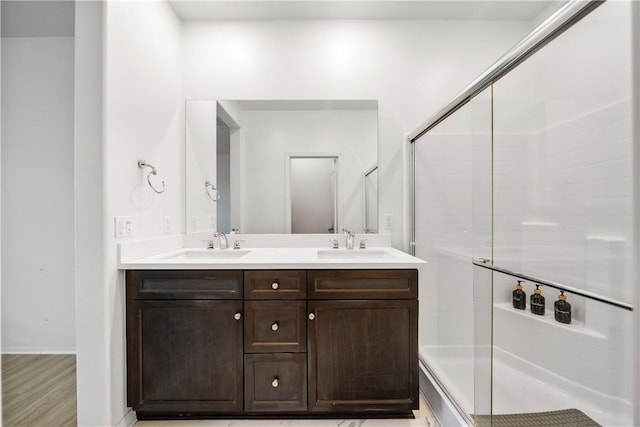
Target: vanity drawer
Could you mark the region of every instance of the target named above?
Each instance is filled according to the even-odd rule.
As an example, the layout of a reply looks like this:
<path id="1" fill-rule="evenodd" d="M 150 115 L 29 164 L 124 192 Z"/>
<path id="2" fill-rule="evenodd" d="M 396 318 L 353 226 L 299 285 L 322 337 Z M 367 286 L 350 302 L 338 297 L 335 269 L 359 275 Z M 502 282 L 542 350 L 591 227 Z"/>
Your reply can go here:
<path id="1" fill-rule="evenodd" d="M 303 270 L 253 270 L 244 272 L 244 283 L 246 299 L 304 299 L 306 296 L 306 272 Z"/>
<path id="2" fill-rule="evenodd" d="M 417 299 L 417 270 L 311 270 L 307 272 L 308 295 L 309 299 Z"/>
<path id="3" fill-rule="evenodd" d="M 307 411 L 307 378 L 306 353 L 276 353 L 274 354 L 245 354 L 245 410 L 255 412 L 268 412 Z"/>
<path id="4" fill-rule="evenodd" d="M 226 270 L 184 270 L 180 271 L 168 270 L 129 270 L 126 274 L 127 291 L 132 299 L 243 299 L 243 276 L 242 271 Z"/>
<path id="5" fill-rule="evenodd" d="M 306 301 L 290 300 L 282 301 L 245 301 L 244 306 L 245 315 L 244 330 L 244 345 L 245 353 L 288 352 L 306 352 Z"/>

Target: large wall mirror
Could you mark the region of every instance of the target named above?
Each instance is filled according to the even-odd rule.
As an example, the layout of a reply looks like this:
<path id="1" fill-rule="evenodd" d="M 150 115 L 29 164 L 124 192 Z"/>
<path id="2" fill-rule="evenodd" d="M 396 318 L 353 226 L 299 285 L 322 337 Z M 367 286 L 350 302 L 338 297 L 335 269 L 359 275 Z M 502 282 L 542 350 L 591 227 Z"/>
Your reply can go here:
<path id="1" fill-rule="evenodd" d="M 271 100 L 249 101 L 225 100 L 188 100 L 186 104 L 186 180 L 186 229 L 188 233 L 211 230 L 228 233 L 235 229 L 242 233 L 336 233 L 346 229 L 359 233 L 376 232 L 378 212 L 377 174 L 378 122 L 377 101 L 367 100 Z"/>

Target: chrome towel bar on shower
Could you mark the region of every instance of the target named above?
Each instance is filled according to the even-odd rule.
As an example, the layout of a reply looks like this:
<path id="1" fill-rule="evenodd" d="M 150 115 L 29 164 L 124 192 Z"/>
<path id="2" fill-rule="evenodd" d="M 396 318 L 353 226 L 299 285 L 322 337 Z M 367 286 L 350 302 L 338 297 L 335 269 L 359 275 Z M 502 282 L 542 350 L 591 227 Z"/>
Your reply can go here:
<path id="1" fill-rule="evenodd" d="M 571 286 L 521 273 L 511 271 L 511 270 L 491 264 L 491 260 L 483 258 L 473 259 L 473 265 L 528 281 L 577 295 L 630 311 L 634 310 L 633 306 L 624 302 L 618 301 L 598 294 Z"/>

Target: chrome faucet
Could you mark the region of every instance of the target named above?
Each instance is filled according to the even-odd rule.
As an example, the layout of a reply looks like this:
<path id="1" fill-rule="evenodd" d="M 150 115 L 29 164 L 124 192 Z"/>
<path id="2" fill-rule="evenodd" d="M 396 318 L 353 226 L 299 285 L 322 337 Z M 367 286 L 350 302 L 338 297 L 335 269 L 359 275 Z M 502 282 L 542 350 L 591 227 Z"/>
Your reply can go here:
<path id="1" fill-rule="evenodd" d="M 344 234 L 345 232 L 346 238 L 346 249 L 353 249 L 354 247 L 354 243 L 355 233 L 345 229 L 343 229 Z"/>
<path id="2" fill-rule="evenodd" d="M 218 239 L 219 247 L 221 249 L 227 249 L 228 247 L 228 243 L 227 238 L 225 234 L 221 232 L 215 232 L 213 237 Z"/>

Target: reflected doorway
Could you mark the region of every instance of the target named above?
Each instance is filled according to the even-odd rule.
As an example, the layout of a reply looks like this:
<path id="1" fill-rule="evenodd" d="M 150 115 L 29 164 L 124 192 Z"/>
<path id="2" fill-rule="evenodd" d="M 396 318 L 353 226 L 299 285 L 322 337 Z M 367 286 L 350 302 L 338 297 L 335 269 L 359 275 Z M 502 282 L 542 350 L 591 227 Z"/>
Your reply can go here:
<path id="1" fill-rule="evenodd" d="M 291 215 L 291 232 L 295 234 L 304 233 L 336 233 L 337 229 L 337 170 L 338 156 L 332 156 L 320 157 L 290 156 L 290 193 Z"/>
<path id="2" fill-rule="evenodd" d="M 231 128 L 217 115 L 216 148 L 216 181 L 217 187 L 220 197 L 217 201 L 216 206 L 216 230 L 226 233 L 231 233 L 231 169 L 230 165 L 231 145 Z"/>

